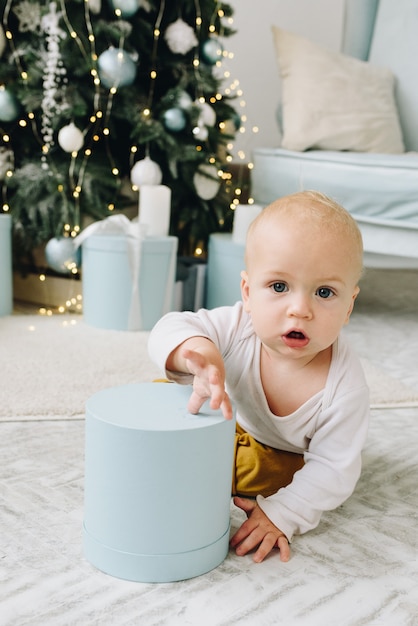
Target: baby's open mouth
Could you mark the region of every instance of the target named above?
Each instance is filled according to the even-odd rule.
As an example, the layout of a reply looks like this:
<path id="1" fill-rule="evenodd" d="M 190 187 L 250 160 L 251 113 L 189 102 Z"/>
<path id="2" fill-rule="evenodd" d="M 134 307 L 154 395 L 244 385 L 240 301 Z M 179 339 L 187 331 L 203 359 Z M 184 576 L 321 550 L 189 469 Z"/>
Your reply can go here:
<path id="1" fill-rule="evenodd" d="M 283 341 L 288 347 L 293 348 L 303 348 L 307 346 L 309 342 L 309 338 L 301 331 L 293 330 L 282 336 Z"/>
<path id="2" fill-rule="evenodd" d="M 297 331 L 290 331 L 286 336 L 290 338 L 297 339 L 305 339 L 305 336 L 303 332 Z"/>

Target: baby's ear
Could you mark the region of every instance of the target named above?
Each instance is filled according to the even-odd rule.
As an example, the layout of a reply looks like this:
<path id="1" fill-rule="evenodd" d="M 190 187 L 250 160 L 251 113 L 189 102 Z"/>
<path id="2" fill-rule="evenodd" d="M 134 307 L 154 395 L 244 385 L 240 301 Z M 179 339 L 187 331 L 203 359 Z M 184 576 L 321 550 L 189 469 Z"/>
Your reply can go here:
<path id="1" fill-rule="evenodd" d="M 248 312 L 250 311 L 249 300 L 249 287 L 248 274 L 244 269 L 241 273 L 241 294 L 244 305 L 244 310 Z"/>
<path id="2" fill-rule="evenodd" d="M 349 310 L 348 310 L 345 322 L 345 324 L 348 324 L 350 317 L 354 307 L 354 303 L 360 291 L 360 287 L 357 285 L 354 290 L 350 304 Z"/>

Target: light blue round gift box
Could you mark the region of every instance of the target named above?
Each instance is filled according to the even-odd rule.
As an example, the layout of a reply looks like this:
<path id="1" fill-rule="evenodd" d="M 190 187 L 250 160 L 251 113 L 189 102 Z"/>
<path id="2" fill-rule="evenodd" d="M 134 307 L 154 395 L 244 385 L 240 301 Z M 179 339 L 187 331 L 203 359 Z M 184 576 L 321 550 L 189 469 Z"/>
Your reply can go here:
<path id="1" fill-rule="evenodd" d="M 210 235 L 208 249 L 207 281 L 206 290 L 206 308 L 211 309 L 220 306 L 232 305 L 241 299 L 241 271 L 245 269 L 244 254 L 245 244 L 232 241 L 232 235 L 227 233 L 215 233 Z"/>
<path id="2" fill-rule="evenodd" d="M 135 261 L 138 266 L 138 274 L 136 278 L 129 256 L 132 251 L 129 247 L 133 239 L 123 235 L 95 234 L 87 238 L 82 244 L 83 317 L 87 324 L 95 327 L 118 330 L 150 330 L 162 315 L 172 309 L 175 278 L 175 266 L 178 241 L 176 237 L 147 237 L 141 240 L 140 253 Z M 130 316 L 133 306 L 137 310 L 138 318 L 130 326 Z"/>
<path id="3" fill-rule="evenodd" d="M 12 314 L 13 304 L 12 269 L 12 246 L 11 242 L 12 236 L 12 217 L 8 214 L 0 214 L 0 317 Z"/>
<path id="4" fill-rule="evenodd" d="M 235 420 L 226 421 L 220 412 L 211 410 L 206 403 L 198 415 L 191 415 L 186 408 L 192 387 L 168 383 L 142 383 L 109 388 L 92 396 L 86 405 L 85 494 L 83 540 L 85 557 L 97 568 L 116 577 L 139 582 L 170 582 L 198 576 L 217 567 L 226 557 L 229 547 L 231 487 L 235 426 Z"/>

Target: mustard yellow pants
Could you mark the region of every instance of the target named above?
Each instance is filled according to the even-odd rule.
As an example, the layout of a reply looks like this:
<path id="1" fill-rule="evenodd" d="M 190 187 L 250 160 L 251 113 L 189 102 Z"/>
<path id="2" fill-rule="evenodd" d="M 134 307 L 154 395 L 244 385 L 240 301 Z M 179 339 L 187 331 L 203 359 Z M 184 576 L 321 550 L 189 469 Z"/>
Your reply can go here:
<path id="1" fill-rule="evenodd" d="M 237 495 L 249 497 L 254 497 L 259 494 L 266 497 L 278 491 L 278 489 L 287 485 L 292 481 L 294 473 L 304 465 L 303 455 L 280 450 L 261 444 L 252 437 L 237 424 L 236 428 L 234 458 L 234 466 L 232 484 L 232 495 Z"/>

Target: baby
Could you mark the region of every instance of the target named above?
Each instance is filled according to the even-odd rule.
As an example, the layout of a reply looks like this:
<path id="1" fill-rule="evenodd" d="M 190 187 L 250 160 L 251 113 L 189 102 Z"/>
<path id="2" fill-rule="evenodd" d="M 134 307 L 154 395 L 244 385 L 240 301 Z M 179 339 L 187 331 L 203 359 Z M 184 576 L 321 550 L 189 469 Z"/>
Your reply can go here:
<path id="1" fill-rule="evenodd" d="M 236 408 L 235 458 L 232 485 L 233 502 L 246 513 L 247 519 L 230 540 L 239 556 L 254 550 L 254 561 L 260 562 L 276 547 L 283 562 L 290 558 L 290 543 L 294 535 L 316 528 L 324 511 L 336 508 L 350 496 L 360 476 L 362 450 L 367 434 L 369 411 L 369 392 L 359 360 L 339 333 L 348 322 L 359 290 L 358 284 L 362 271 L 362 238 L 355 221 L 346 210 L 320 192 L 306 191 L 281 198 L 265 208 L 250 226 L 247 236 L 245 258 L 246 270 L 241 273 L 242 300 L 234 305 L 196 312 L 172 312 L 163 317 L 152 330 L 149 341 L 150 357 L 165 371 L 168 378 L 182 384 L 194 384 L 187 410 L 196 414 L 207 399 L 213 409 L 221 409 L 226 420 L 232 417 L 231 399 Z"/>

